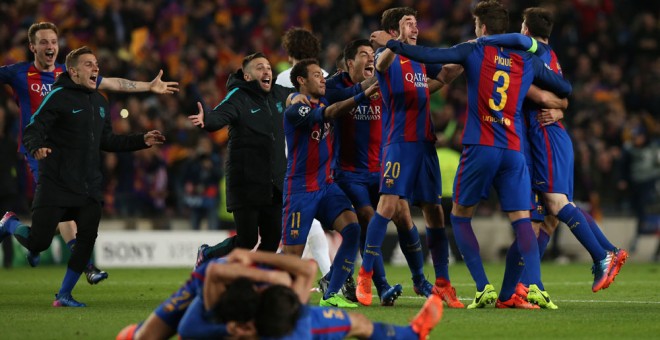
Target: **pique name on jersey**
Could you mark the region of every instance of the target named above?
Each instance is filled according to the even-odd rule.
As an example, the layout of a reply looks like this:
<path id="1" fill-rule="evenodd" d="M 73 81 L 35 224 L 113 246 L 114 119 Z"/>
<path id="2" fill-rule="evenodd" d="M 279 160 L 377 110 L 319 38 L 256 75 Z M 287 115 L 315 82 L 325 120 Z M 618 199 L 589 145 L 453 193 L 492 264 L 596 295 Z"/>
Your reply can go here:
<path id="1" fill-rule="evenodd" d="M 420 88 L 428 88 L 428 86 L 427 82 L 428 78 L 426 74 L 424 73 L 419 73 L 415 72 L 417 73 L 405 73 L 404 76 L 405 81 L 414 84 L 415 87 Z"/>
<path id="2" fill-rule="evenodd" d="M 350 114 L 353 120 L 364 121 L 381 120 L 381 106 L 359 105 L 350 112 Z"/>
<path id="3" fill-rule="evenodd" d="M 498 56 L 500 55 L 495 55 L 494 60 L 495 64 L 497 64 L 508 67 L 512 67 L 512 62 L 511 58 L 505 58 Z"/>

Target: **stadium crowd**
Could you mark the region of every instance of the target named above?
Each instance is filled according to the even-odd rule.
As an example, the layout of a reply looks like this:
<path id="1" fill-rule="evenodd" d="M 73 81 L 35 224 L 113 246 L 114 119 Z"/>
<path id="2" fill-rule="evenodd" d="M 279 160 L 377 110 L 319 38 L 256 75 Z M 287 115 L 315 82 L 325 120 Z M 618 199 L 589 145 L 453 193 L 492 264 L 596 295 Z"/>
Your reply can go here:
<path id="1" fill-rule="evenodd" d="M 166 78 L 180 82 L 180 92 L 175 95 L 108 93 L 115 132 L 158 129 L 166 135 L 168 143 L 138 153 L 107 154 L 104 161 L 107 176 L 105 216 L 181 217 L 200 212 L 197 208 L 210 202 L 213 209 L 217 209 L 227 136 L 226 128 L 210 135 L 190 123 L 186 117 L 196 111 L 196 102 L 201 101 L 209 109 L 225 98 L 228 75 L 239 67 L 244 55 L 257 51 L 265 52 L 277 71 L 288 68 L 287 56 L 281 45 L 281 37 L 288 28 L 298 26 L 312 30 L 322 41 L 321 66 L 332 74 L 338 56 L 346 43 L 378 29 L 378 21 L 383 10 L 394 6 L 412 6 L 419 12 L 420 46 L 448 46 L 474 38 L 473 21 L 470 12 L 475 0 L 407 1 L 242 0 L 234 1 L 186 0 L 74 0 L 47 2 L 26 0 L 2 2 L 0 8 L 0 63 L 4 65 L 32 59 L 27 42 L 27 28 L 36 21 L 50 21 L 59 25 L 60 59 L 75 48 L 86 45 L 97 51 L 102 75 L 148 81 L 162 68 Z M 510 31 L 518 31 L 523 8 L 538 5 L 550 6 L 556 12 L 556 22 L 550 42 L 562 62 L 563 72 L 575 88 L 564 118 L 575 146 L 575 200 L 587 203 L 595 217 L 605 214 L 648 214 L 640 207 L 658 208 L 660 147 L 660 3 L 648 1 L 598 0 L 502 1 L 511 13 Z M 26 186 L 28 175 L 14 150 L 19 129 L 17 108 L 9 89 L 0 92 L 0 150 L 3 160 L 15 161 L 16 168 L 7 167 L 1 195 L 18 204 L 13 209 L 26 214 L 31 191 Z M 457 80 L 433 96 L 431 107 L 440 142 L 460 150 L 460 123 L 466 111 L 465 81 Z M 654 161 L 636 165 L 637 154 L 647 152 Z M 199 169 L 210 165 L 219 170 L 201 177 Z M 482 206 L 481 213 L 496 212 L 493 203 Z M 444 129 L 453 121 L 458 123 L 458 129 Z"/>

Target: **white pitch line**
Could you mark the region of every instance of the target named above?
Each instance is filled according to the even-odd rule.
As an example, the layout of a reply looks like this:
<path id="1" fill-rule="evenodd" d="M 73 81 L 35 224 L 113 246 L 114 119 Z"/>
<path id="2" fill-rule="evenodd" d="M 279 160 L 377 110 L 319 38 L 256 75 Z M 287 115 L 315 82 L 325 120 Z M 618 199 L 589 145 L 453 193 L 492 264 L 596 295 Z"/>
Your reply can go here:
<path id="1" fill-rule="evenodd" d="M 553 299 L 553 302 L 557 302 L 582 303 L 612 303 L 635 304 L 660 304 L 660 301 L 634 301 L 626 300 L 622 301 L 608 300 L 571 300 L 557 299 Z M 425 299 L 424 297 L 418 296 L 401 296 L 397 299 Z M 462 297 L 458 297 L 459 300 L 468 301 L 472 301 L 472 298 Z"/>

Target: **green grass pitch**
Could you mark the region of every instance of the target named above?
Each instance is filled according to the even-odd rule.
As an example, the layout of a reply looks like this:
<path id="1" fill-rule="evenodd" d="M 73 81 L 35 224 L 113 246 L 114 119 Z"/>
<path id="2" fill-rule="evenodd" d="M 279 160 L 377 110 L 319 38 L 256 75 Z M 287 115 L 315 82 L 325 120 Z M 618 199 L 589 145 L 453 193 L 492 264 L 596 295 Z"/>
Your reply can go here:
<path id="1" fill-rule="evenodd" d="M 484 338 L 535 338 L 636 339 L 657 338 L 660 333 L 660 265 L 627 263 L 611 287 L 597 293 L 591 293 L 591 277 L 589 264 L 560 265 L 544 263 L 541 267 L 546 289 L 560 309 L 555 311 L 545 310 L 499 310 L 491 306 L 478 310 L 458 310 L 445 308 L 442 321 L 431 334 L 431 339 Z M 125 325 L 143 320 L 162 301 L 181 285 L 189 275 L 190 269 L 110 269 L 108 280 L 96 286 L 89 286 L 83 277 L 74 291 L 75 298 L 88 304 L 88 308 L 52 308 L 51 303 L 63 276 L 64 267 L 0 269 L 0 339 L 112 339 Z M 361 307 L 355 310 L 377 321 L 406 325 L 423 304 L 423 299 L 414 295 L 407 267 L 387 267 L 390 284 L 401 283 L 404 287 L 404 293 L 393 308 Z M 475 287 L 465 266 L 460 263 L 450 266 L 450 273 L 459 297 L 466 305 L 474 297 Z M 503 271 L 503 264 L 487 264 L 486 270 L 492 283 L 499 289 Z M 318 303 L 321 293 L 313 293 L 311 303 Z M 432 276 L 432 268 L 426 265 L 426 273 Z"/>

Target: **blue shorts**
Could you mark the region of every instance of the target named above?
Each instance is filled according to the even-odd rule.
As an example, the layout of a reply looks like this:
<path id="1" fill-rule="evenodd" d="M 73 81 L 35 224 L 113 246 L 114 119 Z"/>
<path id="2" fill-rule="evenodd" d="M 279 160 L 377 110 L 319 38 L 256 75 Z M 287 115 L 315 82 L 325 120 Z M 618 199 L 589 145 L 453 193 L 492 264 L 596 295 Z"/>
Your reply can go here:
<path id="1" fill-rule="evenodd" d="M 529 174 L 523 153 L 517 151 L 487 146 L 475 145 L 466 145 L 462 152 L 454 183 L 454 202 L 464 206 L 474 206 L 482 200 L 487 198 L 491 185 L 494 187 L 499 197 L 502 211 L 519 211 L 531 209 L 531 192 Z"/>
<path id="2" fill-rule="evenodd" d="M 282 241 L 284 245 L 298 245 L 305 244 L 309 233 L 313 219 L 318 219 L 325 228 L 330 228 L 333 224 L 335 220 L 343 211 L 348 210 L 354 211 L 350 201 L 336 183 L 333 183 L 322 186 L 319 190 L 311 192 L 298 192 L 290 194 L 286 193 L 283 196 L 283 230 Z"/>
<path id="3" fill-rule="evenodd" d="M 556 125 L 544 127 L 532 127 L 528 135 L 530 139 L 533 168 L 531 172 L 532 184 L 532 188 L 540 192 L 551 193 L 561 193 L 568 196 L 569 201 L 573 201 L 574 167 L 574 161 L 573 144 L 566 130 Z"/>
<path id="4" fill-rule="evenodd" d="M 379 199 L 379 193 L 380 173 L 376 172 L 354 172 L 339 170 L 334 170 L 333 179 L 348 197 L 355 208 L 360 208 L 366 206 L 376 207 Z"/>
<path id="5" fill-rule="evenodd" d="M 530 211 L 530 217 L 531 221 L 538 222 L 543 222 L 545 218 L 546 213 L 546 209 L 544 205 L 542 197 L 542 193 L 537 192 L 532 190 L 531 194 L 532 198 L 532 208 Z"/>
<path id="6" fill-rule="evenodd" d="M 383 159 L 381 169 L 380 194 L 386 194 L 397 195 L 414 203 L 424 202 L 425 203 L 440 204 L 442 195 L 441 178 L 437 153 L 433 144 L 426 142 L 411 142 L 409 143 L 393 143 L 383 147 Z"/>

